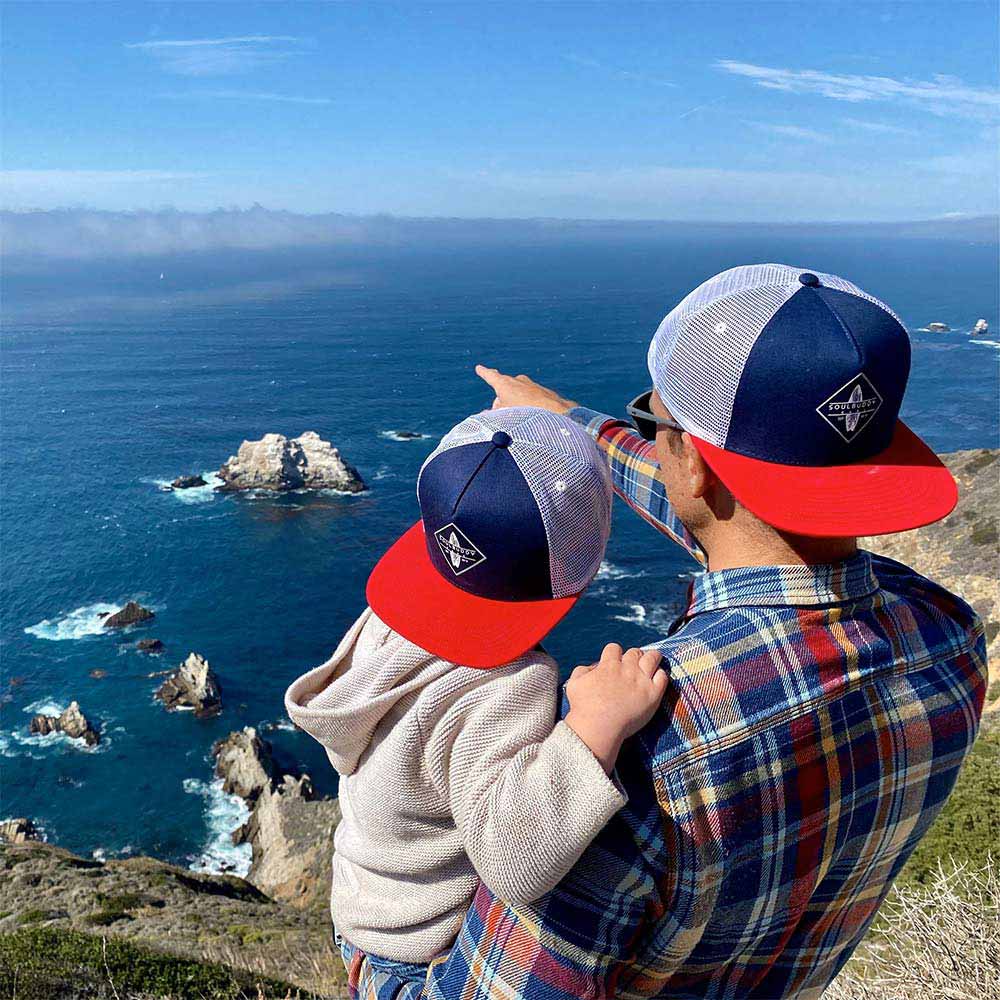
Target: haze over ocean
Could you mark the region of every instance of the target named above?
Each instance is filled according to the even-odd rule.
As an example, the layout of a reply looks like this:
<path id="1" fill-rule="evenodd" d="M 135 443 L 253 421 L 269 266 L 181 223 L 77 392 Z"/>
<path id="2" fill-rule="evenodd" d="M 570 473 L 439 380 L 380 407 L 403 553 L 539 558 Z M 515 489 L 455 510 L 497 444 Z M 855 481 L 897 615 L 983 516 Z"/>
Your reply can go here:
<path id="1" fill-rule="evenodd" d="M 889 302 L 912 331 L 914 365 L 902 416 L 939 451 L 996 445 L 998 435 L 998 283 L 995 241 L 980 235 L 894 235 L 885 229 L 661 226 L 591 234 L 511 230 L 501 238 L 194 253 L 59 261 L 24 258 L 5 267 L 2 355 L 3 659 L 0 718 L 4 816 L 31 816 L 51 839 L 75 852 L 150 853 L 183 864 L 244 866 L 249 859 L 227 841 L 242 808 L 213 787 L 209 752 L 213 741 L 244 725 L 260 726 L 284 764 L 299 763 L 326 793 L 336 789 L 325 755 L 283 718 L 282 693 L 292 677 L 323 660 L 362 607 L 365 577 L 376 558 L 416 517 L 415 473 L 439 436 L 465 415 L 488 406 L 492 398 L 471 370 L 480 361 L 547 381 L 581 402 L 615 414 L 648 383 L 644 350 L 659 320 L 686 292 L 713 273 L 738 263 L 778 261 L 841 274 Z M 566 670 L 592 659 L 607 640 L 636 645 L 654 641 L 679 611 L 694 565 L 618 503 L 606 564 L 591 590 L 546 643 Z M 371 488 L 362 495 L 218 496 L 207 490 L 168 494 L 159 487 L 181 473 L 215 470 L 246 438 L 316 429 L 357 466 Z M 177 665 L 192 650 L 207 656 L 223 683 L 224 712 L 214 721 L 167 713 L 151 697 L 159 681 L 148 674 Z M 85 752 L 61 737 L 27 737 L 30 713 L 64 707 L 74 697 L 104 732 L 101 747 Z M 97 614 L 132 598 L 156 610 L 153 624 L 120 634 L 105 634 Z M 144 635 L 164 640 L 164 656 L 144 657 L 133 646 Z M 967 333 L 980 316 L 990 323 L 990 336 L 971 341 Z M 931 320 L 948 323 L 952 334 L 919 332 Z M 392 440 L 399 429 L 427 435 L 415 441 Z"/>

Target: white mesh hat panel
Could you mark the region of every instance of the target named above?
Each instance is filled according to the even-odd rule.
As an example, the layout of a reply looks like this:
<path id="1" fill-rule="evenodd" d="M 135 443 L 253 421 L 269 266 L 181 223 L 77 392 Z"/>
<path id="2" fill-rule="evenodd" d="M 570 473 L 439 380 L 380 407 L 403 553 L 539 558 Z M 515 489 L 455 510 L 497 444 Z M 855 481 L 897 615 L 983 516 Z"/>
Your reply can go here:
<path id="1" fill-rule="evenodd" d="M 647 364 L 657 393 L 679 423 L 694 435 L 719 447 L 725 447 L 736 393 L 746 362 L 759 336 L 781 306 L 803 287 L 798 276 L 805 272 L 815 273 L 823 286 L 857 295 L 881 307 L 900 323 L 899 318 L 888 306 L 843 278 L 805 268 L 779 264 L 761 264 L 735 267 L 712 277 L 688 294 L 661 322 L 650 344 Z"/>
<path id="2" fill-rule="evenodd" d="M 446 435 L 424 463 L 424 467 L 442 451 L 468 444 L 488 442 L 498 430 L 506 432 L 511 438 L 509 452 L 522 474 L 539 508 L 547 538 L 553 596 L 557 598 L 571 596 L 584 590 L 599 569 L 610 532 L 612 488 L 606 463 L 592 438 L 583 428 L 567 418 L 547 411 L 528 407 L 514 407 L 488 411 L 468 417 Z"/>

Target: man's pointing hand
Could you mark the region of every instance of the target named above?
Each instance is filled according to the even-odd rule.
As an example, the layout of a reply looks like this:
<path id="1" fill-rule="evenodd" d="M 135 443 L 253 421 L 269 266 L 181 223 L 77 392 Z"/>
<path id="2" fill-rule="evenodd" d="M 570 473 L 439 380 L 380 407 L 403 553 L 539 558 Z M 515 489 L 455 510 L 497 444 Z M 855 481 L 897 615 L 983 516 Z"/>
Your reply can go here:
<path id="1" fill-rule="evenodd" d="M 563 415 L 578 404 L 562 397 L 552 390 L 535 382 L 526 375 L 509 376 L 495 369 L 476 364 L 475 371 L 494 391 L 496 398 L 493 404 L 494 409 L 515 406 L 530 406 L 545 409 Z"/>

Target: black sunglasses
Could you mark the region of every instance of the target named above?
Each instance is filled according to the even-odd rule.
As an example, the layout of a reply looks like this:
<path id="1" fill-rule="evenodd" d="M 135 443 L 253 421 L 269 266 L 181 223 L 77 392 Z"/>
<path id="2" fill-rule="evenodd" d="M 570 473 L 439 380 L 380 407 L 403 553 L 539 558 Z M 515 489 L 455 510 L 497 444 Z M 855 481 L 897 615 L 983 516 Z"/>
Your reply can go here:
<path id="1" fill-rule="evenodd" d="M 683 432 L 684 428 L 674 420 L 658 416 L 652 412 L 650 405 L 653 388 L 644 392 L 631 401 L 626 407 L 626 411 L 638 431 L 643 438 L 650 441 L 655 440 L 658 426 L 664 426 L 677 431 Z"/>

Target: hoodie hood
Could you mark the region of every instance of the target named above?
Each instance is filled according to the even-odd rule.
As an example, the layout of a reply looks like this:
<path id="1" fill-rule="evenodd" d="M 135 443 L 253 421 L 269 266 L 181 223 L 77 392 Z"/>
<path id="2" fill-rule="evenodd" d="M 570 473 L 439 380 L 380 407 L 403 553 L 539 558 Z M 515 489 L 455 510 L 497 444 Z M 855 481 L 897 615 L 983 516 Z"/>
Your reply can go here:
<path id="1" fill-rule="evenodd" d="M 401 701 L 408 701 L 436 677 L 455 666 L 419 648 L 391 630 L 369 607 L 351 627 L 328 661 L 294 681 L 285 693 L 285 708 L 291 719 L 324 746 L 333 765 L 341 775 L 353 774 L 381 722 L 395 710 Z"/>

